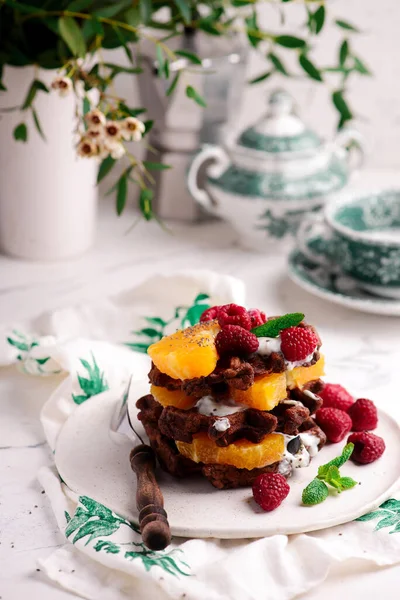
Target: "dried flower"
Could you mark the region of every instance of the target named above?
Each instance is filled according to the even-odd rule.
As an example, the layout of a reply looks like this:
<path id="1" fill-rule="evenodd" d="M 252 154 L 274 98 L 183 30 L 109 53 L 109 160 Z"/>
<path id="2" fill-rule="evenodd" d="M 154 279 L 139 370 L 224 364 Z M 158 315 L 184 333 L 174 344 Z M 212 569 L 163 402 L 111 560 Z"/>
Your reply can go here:
<path id="1" fill-rule="evenodd" d="M 77 154 L 82 157 L 86 157 L 89 158 L 98 154 L 98 147 L 96 143 L 91 139 L 86 137 L 82 137 L 77 147 Z"/>
<path id="2" fill-rule="evenodd" d="M 98 109 L 93 109 L 85 115 L 85 120 L 90 130 L 97 130 L 102 129 L 106 122 L 106 118 L 103 112 Z"/>
<path id="3" fill-rule="evenodd" d="M 101 151 L 107 152 L 107 154 L 111 155 L 112 158 L 117 160 L 121 158 L 126 152 L 125 147 L 120 142 L 116 141 L 107 141 L 101 146 L 100 147 L 100 152 L 103 152 Z"/>
<path id="4" fill-rule="evenodd" d="M 107 121 L 104 127 L 104 135 L 107 140 L 112 141 L 119 141 L 121 137 L 121 126 L 119 122 L 115 121 Z"/>
<path id="5" fill-rule="evenodd" d="M 62 76 L 58 76 L 52 81 L 51 85 L 52 89 L 57 90 L 60 96 L 63 97 L 68 95 L 72 89 L 72 81 L 70 78 Z"/>
<path id="6" fill-rule="evenodd" d="M 143 122 L 138 119 L 134 117 L 126 117 L 122 122 L 122 134 L 123 138 L 127 140 L 140 141 L 145 130 L 145 126 Z"/>
<path id="7" fill-rule="evenodd" d="M 92 139 L 94 141 L 95 141 L 99 142 L 103 137 L 103 132 L 99 129 L 91 127 L 85 132 L 85 136 Z"/>

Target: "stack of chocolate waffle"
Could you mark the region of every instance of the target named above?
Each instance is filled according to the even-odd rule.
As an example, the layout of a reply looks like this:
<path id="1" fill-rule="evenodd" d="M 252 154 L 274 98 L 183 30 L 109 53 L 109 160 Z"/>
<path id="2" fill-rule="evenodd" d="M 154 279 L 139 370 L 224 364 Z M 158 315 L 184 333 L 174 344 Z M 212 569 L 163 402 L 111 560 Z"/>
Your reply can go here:
<path id="1" fill-rule="evenodd" d="M 318 341 L 304 360 L 288 362 L 283 350 L 268 352 L 268 337 L 259 336 L 259 351 L 249 353 L 232 343 L 232 352 L 219 353 L 218 337 L 224 330 L 216 319 L 177 332 L 148 348 L 153 361 L 149 376 L 152 392 L 138 400 L 139 416 L 162 468 L 174 476 L 181 478 L 201 473 L 216 487 L 220 489 L 251 485 L 258 474 L 268 472 L 279 472 L 289 477 L 295 467 L 306 466 L 327 440 L 311 416 L 323 404 L 318 394 L 323 385 L 319 378 L 323 373 L 323 359 L 319 354 L 320 342 L 311 327 L 310 338 Z M 309 328 L 302 322 L 294 329 Z M 274 349 L 280 339 L 278 335 L 274 340 Z"/>

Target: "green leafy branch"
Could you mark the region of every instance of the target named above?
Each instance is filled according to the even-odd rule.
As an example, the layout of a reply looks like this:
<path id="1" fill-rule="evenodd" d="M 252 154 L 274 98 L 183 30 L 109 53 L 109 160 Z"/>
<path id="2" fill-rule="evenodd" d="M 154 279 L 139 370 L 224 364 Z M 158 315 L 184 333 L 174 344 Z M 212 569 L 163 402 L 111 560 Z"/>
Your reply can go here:
<path id="1" fill-rule="evenodd" d="M 197 2 L 193 0 L 142 0 L 136 3 L 129 0 L 47 0 L 44 7 L 14 0 L 0 0 L 2 12 L 2 35 L 0 39 L 0 90 L 6 89 L 1 79 L 2 67 L 7 64 L 17 66 L 36 65 L 46 69 L 58 69 L 72 84 L 78 105 L 82 103 L 78 91 L 82 82 L 85 90 L 82 107 L 77 108 L 78 134 L 85 128 L 84 117 L 91 109 L 88 91 L 98 89 L 100 96 L 98 108 L 103 111 L 107 119 L 120 120 L 139 115 L 146 109 L 130 107 L 123 98 L 118 98 L 113 89 L 115 78 L 122 73 L 135 75 L 142 73 L 140 57 L 134 54 L 141 40 L 145 39 L 156 46 L 156 75 L 166 81 L 165 89 L 166 97 L 174 94 L 178 85 L 185 85 L 185 95 L 201 107 L 206 107 L 206 100 L 193 85 L 184 81 L 186 72 L 201 73 L 202 60 L 197 54 L 187 49 L 174 51 L 169 44 L 170 39 L 199 30 L 212 37 L 231 36 L 244 31 L 251 46 L 264 57 L 268 65 L 267 70 L 253 78 L 251 83 L 262 82 L 272 76 L 293 77 L 299 74 L 288 71 L 283 53 L 289 53 L 296 56 L 300 73 L 317 83 L 325 83 L 329 74 L 340 74 L 340 82 L 332 92 L 332 102 L 339 115 L 338 127 L 342 127 L 354 117 L 347 99 L 347 83 L 350 76 L 371 74 L 368 67 L 352 50 L 350 36 L 359 32 L 357 27 L 341 19 L 334 19 L 334 25 L 346 35 L 339 47 L 337 64 L 327 67 L 317 65 L 312 56 L 313 44 L 329 20 L 328 3 L 323 0 L 302 2 L 305 12 L 304 35 L 278 34 L 261 27 L 255 10 L 262 0 L 214 0 L 210 2 Z M 103 152 L 91 152 L 88 144 L 81 156 L 99 155 L 103 160 L 99 167 L 98 182 L 102 181 L 112 170 L 117 161 L 125 161 L 124 167 L 116 182 L 106 193 L 115 195 L 117 215 L 121 214 L 127 203 L 132 185 L 139 188 L 138 206 L 144 219 L 149 220 L 154 217 L 152 205 L 154 194 L 155 179 L 152 172 L 170 167 L 156 161 L 141 161 L 123 148 L 106 157 Z M 46 85 L 36 78 L 28 91 L 26 99 L 19 108 L 30 111 L 35 126 L 40 135 L 44 135 L 34 103 L 37 92 L 48 93 Z M 101 58 L 101 48 L 111 49 L 123 47 L 131 67 L 105 62 Z M 15 126 L 14 136 L 17 141 L 26 142 L 29 136 L 26 120 Z M 291 1 L 281 0 L 282 23 Z M 153 125 L 152 119 L 144 122 L 144 136 L 148 135 Z M 85 66 L 85 56 L 96 57 L 94 66 Z M 170 16 L 166 21 L 159 13 L 164 7 Z M 154 36 L 149 29 L 158 29 L 162 36 Z"/>
<path id="2" fill-rule="evenodd" d="M 104 372 L 101 371 L 97 363 L 93 354 L 91 354 L 93 363 L 92 365 L 86 360 L 81 358 L 80 361 L 82 365 L 88 373 L 88 379 L 78 374 L 77 375 L 78 381 L 83 394 L 79 395 L 72 394 L 73 401 L 77 404 L 81 404 L 93 396 L 101 393 L 109 389 L 108 385 L 104 377 Z"/>
<path id="3" fill-rule="evenodd" d="M 210 307 L 208 301 L 210 295 L 203 293 L 199 293 L 195 298 L 193 302 L 190 306 L 179 306 L 175 308 L 173 316 L 169 320 L 165 320 L 158 316 L 152 317 L 144 317 L 144 319 L 149 325 L 139 330 L 133 331 L 132 333 L 145 339 L 144 341 L 136 342 L 126 342 L 125 345 L 138 352 L 146 353 L 149 346 L 162 339 L 166 334 L 166 330 L 174 321 L 179 320 L 179 324 L 183 328 L 194 325 L 199 322 L 201 314 Z"/>
<path id="4" fill-rule="evenodd" d="M 299 66 L 302 73 L 316 82 L 325 83 L 325 75 L 334 73 L 342 75 L 339 87 L 333 90 L 331 96 L 333 105 L 339 114 L 338 129 L 342 128 L 346 123 L 354 118 L 353 113 L 346 98 L 348 78 L 352 75 L 370 76 L 371 72 L 360 57 L 354 54 L 351 48 L 350 40 L 346 37 L 340 44 L 337 59 L 337 64 L 328 67 L 318 66 L 311 57 L 312 48 L 310 40 L 320 34 L 327 22 L 326 2 L 322 1 L 314 11 L 306 1 L 304 5 L 307 13 L 307 19 L 304 25 L 308 30 L 308 38 L 289 35 L 272 36 L 259 28 L 255 17 L 245 20 L 248 26 L 247 33 L 250 43 L 257 49 L 263 41 L 268 43 L 268 49 L 265 56 L 270 65 L 268 69 L 250 80 L 251 85 L 264 81 L 274 75 L 292 76 L 285 65 L 283 58 L 278 54 L 276 49 L 289 50 L 296 52 Z M 359 29 L 346 21 L 336 18 L 333 22 L 341 31 L 345 31 L 346 35 L 360 33 Z M 242 4 L 250 4 L 249 1 Z"/>
<path id="5" fill-rule="evenodd" d="M 46 139 L 41 126 L 37 112 L 34 106 L 34 101 L 38 92 L 40 91 L 45 93 L 49 93 L 49 89 L 42 81 L 35 79 L 32 83 L 28 91 L 25 99 L 21 107 L 21 111 L 25 111 L 30 110 L 34 124 L 39 134 L 44 140 Z M 13 133 L 15 140 L 25 142 L 28 140 L 28 129 L 25 122 L 22 122 L 16 126 Z"/>
<path id="6" fill-rule="evenodd" d="M 358 483 L 350 477 L 345 476 L 341 476 L 339 469 L 344 463 L 348 461 L 354 449 L 354 444 L 350 443 L 344 447 L 341 455 L 335 458 L 324 465 L 319 467 L 317 477 L 303 490 L 302 497 L 302 501 L 304 505 L 309 506 L 321 503 L 328 497 L 329 491 L 328 484 L 339 493 L 352 488 Z"/>

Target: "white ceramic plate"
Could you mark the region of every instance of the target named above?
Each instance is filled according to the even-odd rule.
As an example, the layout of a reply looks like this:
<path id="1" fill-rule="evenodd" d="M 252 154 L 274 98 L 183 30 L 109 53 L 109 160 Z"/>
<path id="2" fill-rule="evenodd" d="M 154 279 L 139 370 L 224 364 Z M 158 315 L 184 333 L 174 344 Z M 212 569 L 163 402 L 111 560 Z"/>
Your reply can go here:
<path id="1" fill-rule="evenodd" d="M 288 274 L 294 282 L 307 291 L 323 299 L 357 310 L 370 313 L 392 316 L 400 316 L 400 300 L 380 297 L 369 293 L 358 286 L 354 280 L 339 273 L 334 269 L 314 263 L 298 250 L 294 250 L 289 257 L 288 266 Z"/>
<path id="2" fill-rule="evenodd" d="M 291 489 L 289 496 L 278 509 L 270 513 L 263 512 L 253 501 L 250 488 L 223 491 L 215 489 L 208 481 L 200 477 L 193 479 L 177 480 L 159 470 L 157 476 L 163 493 L 172 533 L 178 536 L 191 537 L 252 538 L 278 534 L 293 534 L 326 528 L 350 521 L 374 509 L 390 496 L 393 490 L 399 485 L 400 471 L 400 428 L 390 416 L 380 411 L 378 432 L 385 440 L 387 448 L 383 457 L 371 465 L 358 466 L 349 461 L 342 469 L 344 473 L 360 482 L 358 486 L 339 495 L 330 496 L 323 504 L 311 507 L 301 506 L 302 489 L 316 476 L 318 466 L 328 461 L 340 453 L 344 443 L 326 446 L 313 460 L 310 467 L 296 470 L 289 481 Z M 137 522 L 138 514 L 135 504 L 136 482 L 129 464 L 129 454 L 133 444 L 127 435 L 109 430 L 119 408 L 122 390 L 107 392 L 91 399 L 78 407 L 62 428 L 56 445 L 55 460 L 58 471 L 69 487 L 78 494 L 91 497 L 127 518 Z M 134 426 L 144 435 L 142 427 L 136 418 L 135 400 L 148 391 L 148 383 L 132 382 L 130 397 L 130 413 Z"/>

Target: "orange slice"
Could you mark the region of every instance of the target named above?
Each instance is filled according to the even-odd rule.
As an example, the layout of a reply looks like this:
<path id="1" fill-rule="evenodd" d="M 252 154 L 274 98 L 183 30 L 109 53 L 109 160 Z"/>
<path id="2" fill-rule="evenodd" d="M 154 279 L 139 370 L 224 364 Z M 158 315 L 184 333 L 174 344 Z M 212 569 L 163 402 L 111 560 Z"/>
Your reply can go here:
<path id="1" fill-rule="evenodd" d="M 182 390 L 170 391 L 165 388 L 159 386 L 151 385 L 150 392 L 157 401 L 163 406 L 173 406 L 182 409 L 189 409 L 196 405 L 197 399 L 192 397 L 188 397 Z"/>
<path id="2" fill-rule="evenodd" d="M 241 469 L 245 468 L 249 470 L 269 465 L 282 459 L 284 451 L 284 439 L 283 435 L 274 433 L 266 435 L 262 442 L 255 444 L 247 440 L 240 440 L 231 444 L 226 447 L 218 447 L 213 441 L 209 439 L 206 433 L 194 434 L 192 443 L 188 443 L 179 441 L 175 442 L 179 452 L 184 456 L 192 460 L 197 463 L 214 464 L 214 463 L 231 465 Z"/>
<path id="3" fill-rule="evenodd" d="M 247 390 L 231 389 L 231 395 L 235 402 L 241 403 L 260 410 L 272 410 L 279 402 L 287 397 L 286 384 L 286 378 L 285 373 L 274 373 L 268 375 L 256 378 L 254 384 Z"/>
<path id="4" fill-rule="evenodd" d="M 324 357 L 321 355 L 320 359 L 313 365 L 308 367 L 297 367 L 290 371 L 286 371 L 287 386 L 291 389 L 295 387 L 301 388 L 308 382 L 321 377 L 325 374 L 324 371 L 324 363 L 325 365 Z"/>
<path id="5" fill-rule="evenodd" d="M 148 348 L 148 353 L 156 366 L 161 372 L 166 374 L 175 379 L 190 379 L 198 377 L 206 376 L 213 372 L 217 364 L 218 356 L 215 344 L 215 338 L 220 330 L 219 324 L 215 321 L 200 323 L 192 327 L 187 328 L 165 337 Z"/>

